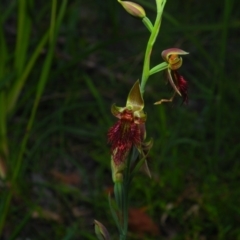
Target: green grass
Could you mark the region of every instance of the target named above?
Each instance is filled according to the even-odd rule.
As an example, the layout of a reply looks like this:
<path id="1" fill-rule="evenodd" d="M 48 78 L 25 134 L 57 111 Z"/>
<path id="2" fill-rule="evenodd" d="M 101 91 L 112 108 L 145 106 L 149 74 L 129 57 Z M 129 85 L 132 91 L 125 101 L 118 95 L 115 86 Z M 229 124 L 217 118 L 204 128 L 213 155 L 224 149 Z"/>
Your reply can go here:
<path id="1" fill-rule="evenodd" d="M 107 200 L 107 189 L 112 187 L 110 168 L 110 154 L 106 138 L 107 129 L 117 120 L 111 115 L 110 109 L 112 102 L 124 107 L 128 92 L 135 81 L 141 77 L 144 52 L 148 36 L 148 32 L 140 21 L 129 16 L 115 0 L 85 2 L 74 0 L 66 2 L 66 6 L 62 5 L 62 1 L 56 1 L 57 5 L 53 6 L 52 1 L 44 5 L 41 1 L 26 0 L 21 9 L 17 7 L 16 1 L 0 3 L 1 13 L 0 47 L 1 51 L 0 72 L 0 100 L 1 154 L 6 155 L 4 151 L 7 142 L 9 178 L 0 184 L 0 213 L 6 213 L 6 219 L 1 216 L 3 225 L 2 239 L 61 239 L 66 240 L 79 239 L 96 240 L 93 229 L 93 219 L 99 220 L 107 227 L 113 238 L 117 240 L 117 231 L 110 213 Z M 233 0 L 209 1 L 205 3 L 190 0 L 178 1 L 168 0 L 162 22 L 161 30 L 152 54 L 152 66 L 161 62 L 161 51 L 170 47 L 179 47 L 191 54 L 184 57 L 181 73 L 189 82 L 189 105 L 181 105 L 181 99 L 176 99 L 173 105 L 169 104 L 153 106 L 154 102 L 172 94 L 161 73 L 152 76 L 147 84 L 145 95 L 145 110 L 147 114 L 147 138 L 154 137 L 154 144 L 150 154 L 149 166 L 153 176 L 151 180 L 141 173 L 134 179 L 130 196 L 130 206 L 136 208 L 147 207 L 147 212 L 159 228 L 161 233 L 159 237 L 148 235 L 144 239 L 192 239 L 240 239 L 239 174 L 240 133 L 239 126 L 239 108 L 240 76 L 238 64 L 240 59 L 238 52 L 239 36 L 239 3 Z M 66 174 L 77 174 L 80 179 L 78 183 L 71 185 L 63 183 L 52 175 L 53 170 Z M 154 18 L 154 1 L 141 1 L 150 19 Z M 129 239 L 139 239 L 135 232 L 130 231 Z M 16 178 L 16 182 L 12 188 L 6 183 Z M 45 210 L 56 214 L 57 218 L 44 214 Z M 51 33 L 51 39 L 46 37 L 47 32 Z M 56 24 L 60 25 L 56 35 Z M 62 20 L 57 21 L 62 13 Z M 16 37 L 17 32 L 23 33 Z M 30 126 L 30 132 L 25 131 Z M 161 220 L 166 215 L 165 221 Z"/>

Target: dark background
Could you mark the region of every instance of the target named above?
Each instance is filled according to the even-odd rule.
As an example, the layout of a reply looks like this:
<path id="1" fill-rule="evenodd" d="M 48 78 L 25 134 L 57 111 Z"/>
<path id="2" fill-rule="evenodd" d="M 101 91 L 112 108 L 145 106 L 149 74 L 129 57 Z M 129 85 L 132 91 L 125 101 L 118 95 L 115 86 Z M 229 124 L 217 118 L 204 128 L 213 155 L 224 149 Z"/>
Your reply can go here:
<path id="1" fill-rule="evenodd" d="M 130 221 L 129 239 L 184 239 L 188 240 L 223 239 L 240 239 L 240 191 L 239 187 L 240 173 L 240 142 L 239 113 L 240 73 L 239 68 L 240 14 L 240 2 L 232 0 L 214 0 L 210 1 L 190 0 L 168 0 L 164 11 L 160 33 L 153 50 L 151 63 L 152 67 L 162 62 L 161 52 L 168 48 L 177 47 L 191 53 L 183 57 L 183 65 L 179 71 L 189 83 L 189 105 L 181 105 L 181 99 L 177 97 L 172 104 L 152 105 L 158 100 L 171 96 L 172 90 L 166 83 L 164 74 L 158 73 L 150 77 L 145 91 L 145 111 L 148 117 L 146 124 L 148 138 L 154 138 L 154 144 L 150 153 L 149 166 L 153 176 L 151 180 L 141 173 L 134 179 L 130 195 L 130 205 L 135 218 L 146 218 L 147 231 L 140 231 L 143 227 Z M 64 239 L 96 239 L 93 228 L 93 218 L 101 221 L 108 229 L 113 239 L 119 238 L 108 208 L 107 193 L 112 191 L 112 184 L 110 168 L 110 153 L 106 135 L 108 129 L 116 120 L 110 111 L 111 104 L 115 103 L 119 106 L 125 106 L 127 94 L 135 81 L 141 77 L 144 54 L 149 33 L 140 20 L 132 17 L 114 0 L 95 0 L 89 1 L 69 0 L 58 33 L 51 67 L 26 147 L 12 198 L 8 208 L 1 239 Z M 7 123 L 8 129 L 9 155 L 8 169 L 13 172 L 35 97 L 37 85 L 49 49 L 45 45 L 25 84 L 13 112 L 8 117 Z M 28 15 L 32 24 L 26 58 L 27 62 L 40 39 L 48 28 L 51 9 L 51 1 L 34 1 L 28 0 Z M 3 32 L 8 48 L 8 67 L 13 65 L 17 32 L 18 12 L 17 1 L 1 1 L 2 25 Z M 13 188 L 6 181 L 0 184 L 1 212 L 4 212 L 6 197 Z M 148 17 L 154 22 L 155 14 L 155 2 L 143 1 L 136 1 L 145 8 Z M 144 216 L 140 217 L 138 210 L 144 211 Z"/>

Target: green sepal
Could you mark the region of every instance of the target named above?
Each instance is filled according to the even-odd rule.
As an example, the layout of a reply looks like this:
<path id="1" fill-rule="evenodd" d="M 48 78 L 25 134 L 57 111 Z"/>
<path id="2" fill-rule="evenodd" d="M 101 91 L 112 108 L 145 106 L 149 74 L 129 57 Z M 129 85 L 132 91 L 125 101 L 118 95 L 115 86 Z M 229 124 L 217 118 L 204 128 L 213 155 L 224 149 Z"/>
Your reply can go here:
<path id="1" fill-rule="evenodd" d="M 117 107 L 114 103 L 111 107 L 111 112 L 115 117 L 120 118 L 121 117 L 121 113 L 127 108 L 123 107 Z"/>
<path id="2" fill-rule="evenodd" d="M 140 87 L 139 80 L 137 80 L 130 91 L 128 95 L 127 102 L 126 101 L 126 106 L 128 109 L 134 111 L 132 112 L 139 111 L 143 110 L 144 106 L 144 101 L 142 95 L 140 91 Z"/>
<path id="3" fill-rule="evenodd" d="M 167 49 L 162 52 L 162 54 L 161 54 L 163 59 L 167 62 L 168 62 L 168 60 L 171 54 L 172 55 L 186 55 L 190 53 L 186 52 L 183 50 L 176 48 L 169 48 L 171 49 Z"/>

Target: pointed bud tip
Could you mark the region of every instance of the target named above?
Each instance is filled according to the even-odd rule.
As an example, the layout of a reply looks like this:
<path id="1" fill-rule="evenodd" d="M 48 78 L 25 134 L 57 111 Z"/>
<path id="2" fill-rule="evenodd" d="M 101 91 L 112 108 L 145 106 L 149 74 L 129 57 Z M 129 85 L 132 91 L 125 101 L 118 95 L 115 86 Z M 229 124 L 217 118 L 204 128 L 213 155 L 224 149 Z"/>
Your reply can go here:
<path id="1" fill-rule="evenodd" d="M 98 239 L 99 240 L 110 240 L 110 237 L 108 232 L 106 228 L 103 224 L 96 220 L 94 220 L 95 229 L 95 233 Z"/>
<path id="2" fill-rule="evenodd" d="M 128 1 L 122 1 L 118 0 L 118 1 L 128 13 L 135 17 L 143 18 L 147 16 L 146 15 L 145 11 L 142 6 L 136 3 Z"/>
<path id="3" fill-rule="evenodd" d="M 142 110 L 144 107 L 144 102 L 140 89 L 140 84 L 138 79 L 134 84 L 128 95 L 127 101 L 126 104 L 127 107 L 131 106 L 133 112 Z"/>
<path id="4" fill-rule="evenodd" d="M 169 56 L 172 55 L 185 55 L 189 54 L 189 53 L 181 49 L 177 48 L 169 48 L 171 49 L 167 49 L 163 51 L 161 55 L 162 55 L 162 58 L 166 61 L 168 61 Z"/>

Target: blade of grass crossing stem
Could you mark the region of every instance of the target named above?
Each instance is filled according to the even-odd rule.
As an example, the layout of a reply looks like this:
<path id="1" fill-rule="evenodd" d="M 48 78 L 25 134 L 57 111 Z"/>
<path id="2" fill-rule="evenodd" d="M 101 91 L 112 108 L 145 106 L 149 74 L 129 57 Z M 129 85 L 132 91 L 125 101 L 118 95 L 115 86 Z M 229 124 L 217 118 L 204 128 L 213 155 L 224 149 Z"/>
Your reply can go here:
<path id="1" fill-rule="evenodd" d="M 23 155 L 25 151 L 30 132 L 35 116 L 38 105 L 45 85 L 47 80 L 51 64 L 56 40 L 56 35 L 66 9 L 67 1 L 69 0 L 63 0 L 61 5 L 57 19 L 56 24 L 51 22 L 50 28 L 57 28 L 54 30 L 50 30 L 50 32 L 55 32 L 55 34 L 54 41 L 50 41 L 50 44 L 48 53 L 45 61 L 43 65 L 43 69 L 39 81 L 36 95 L 30 118 L 29 119 L 27 127 L 27 130 L 21 143 L 20 150 L 17 158 L 16 163 L 12 177 L 11 182 L 13 187 L 20 171 L 21 163 L 22 163 Z M 0 206 L 2 207 L 2 211 L 0 217 L 0 237 L 2 232 L 10 204 L 12 196 L 12 191 L 10 191 L 7 196 L 4 205 Z M 57 0 L 53 0 L 53 2 L 52 6 L 55 7 L 57 6 L 56 1 L 57 3 Z M 52 13 L 56 12 L 56 10 L 52 10 Z"/>
<path id="2" fill-rule="evenodd" d="M 7 128 L 6 121 L 7 123 L 6 106 L 6 95 L 5 88 L 1 88 L 3 89 L 0 89 L 0 107 L 1 111 L 0 118 L 0 178 L 5 178 L 6 176 L 6 172 L 7 158 L 8 153 L 7 132 Z M 0 80 L 4 81 L 5 70 L 7 58 L 7 47 L 5 39 L 3 32 L 2 20 L 1 18 L 0 35 L 0 54 L 1 58 L 0 65 Z"/>
<path id="3" fill-rule="evenodd" d="M 50 46 L 55 45 L 56 35 L 56 30 L 57 32 L 56 25 L 56 16 L 57 4 L 57 0 L 53 0 L 52 2 L 51 17 L 51 23 L 49 37 L 49 44 L 52 45 Z"/>
<path id="4" fill-rule="evenodd" d="M 17 37 L 15 53 L 15 61 L 14 65 L 18 77 L 20 76 L 23 70 L 26 59 L 27 52 L 29 41 L 30 32 L 31 26 L 31 22 L 29 17 L 27 13 L 27 0 L 20 0 L 22 1 L 18 1 L 18 15 L 17 24 L 18 22 L 17 31 Z"/>
<path id="5" fill-rule="evenodd" d="M 9 238 L 9 240 L 13 240 L 18 239 L 18 235 L 24 227 L 32 217 L 32 215 L 31 211 L 30 211 L 26 213 L 21 220 L 17 225 L 16 227 Z"/>
<path id="6" fill-rule="evenodd" d="M 8 113 L 11 113 L 14 107 L 20 93 L 26 81 L 26 80 L 35 64 L 35 63 L 48 39 L 50 40 L 48 41 L 53 41 L 53 35 L 57 31 L 53 29 L 58 29 L 65 11 L 67 0 L 66 0 L 62 2 L 62 3 L 57 20 L 52 16 L 51 15 L 51 20 L 52 22 L 50 28 L 45 34 L 42 38 L 31 57 L 27 65 L 21 75 L 14 84 L 12 88 L 11 88 L 7 98 L 7 104 L 8 110 L 7 108 Z M 56 15 L 56 5 L 55 7 L 57 1 L 53 1 L 53 5 L 52 5 L 54 9 L 50 10 L 52 15 Z M 49 35 L 50 33 L 50 37 L 49 39 Z"/>
<path id="7" fill-rule="evenodd" d="M 102 116 L 107 124 L 110 125 L 111 122 L 108 116 L 110 115 L 106 112 L 106 108 L 104 107 L 104 103 L 101 95 L 98 90 L 94 84 L 92 80 L 88 75 L 84 75 L 83 77 L 90 91 L 95 98 L 99 107 L 100 111 L 101 112 Z"/>
<path id="8" fill-rule="evenodd" d="M 13 182 L 16 180 L 21 164 L 24 152 L 25 152 L 26 146 L 27 141 L 29 137 L 30 131 L 32 127 L 41 96 L 42 94 L 47 81 L 52 61 L 55 45 L 56 40 L 56 36 L 53 37 L 55 38 L 51 41 L 50 39 L 49 50 L 47 56 L 43 65 L 43 67 L 38 84 L 37 89 L 36 95 L 30 117 L 27 125 L 26 132 L 21 145 L 19 154 L 16 165 L 15 170 L 13 174 Z M 50 29 L 50 32 L 55 32 L 56 34 L 61 21 L 66 8 L 67 0 L 63 0 L 60 10 L 59 16 L 57 20 L 57 24 L 56 25 L 54 20 L 53 24 L 51 21 Z M 57 0 L 53 0 L 53 2 L 52 6 L 55 8 L 57 7 L 57 3 L 56 5 Z M 52 13 L 56 13 L 56 10 L 52 10 Z M 56 30 L 52 29 L 51 28 L 55 28 L 56 26 Z"/>
<path id="9" fill-rule="evenodd" d="M 5 71 L 5 65 L 7 60 L 8 52 L 8 51 L 5 38 L 3 30 L 3 25 L 2 20 L 1 18 L 0 27 L 0 54 L 1 58 L 0 65 L 0 78 L 1 80 L 4 75 Z"/>
<path id="10" fill-rule="evenodd" d="M 122 230 L 120 224 L 116 213 L 112 205 L 112 202 L 110 194 L 109 194 L 108 198 L 110 210 L 113 218 L 116 224 L 120 234 L 122 234 Z"/>
<path id="11" fill-rule="evenodd" d="M 1 111 L 0 118 L 0 178 L 5 178 L 7 173 L 6 174 L 7 168 L 6 170 L 7 165 L 8 151 L 7 130 L 7 124 L 6 126 L 7 119 L 6 115 L 5 100 L 6 98 L 4 90 L 3 90 L 1 91 L 0 92 L 0 107 Z"/>
<path id="12" fill-rule="evenodd" d="M 7 96 L 7 105 L 6 103 L 8 113 L 11 113 L 14 107 L 18 97 L 24 85 L 26 80 L 35 64 L 35 63 L 48 39 L 49 33 L 49 29 L 42 38 L 31 57 L 22 74 L 21 75 L 14 84 L 9 91 L 8 95 Z"/>

